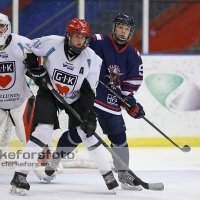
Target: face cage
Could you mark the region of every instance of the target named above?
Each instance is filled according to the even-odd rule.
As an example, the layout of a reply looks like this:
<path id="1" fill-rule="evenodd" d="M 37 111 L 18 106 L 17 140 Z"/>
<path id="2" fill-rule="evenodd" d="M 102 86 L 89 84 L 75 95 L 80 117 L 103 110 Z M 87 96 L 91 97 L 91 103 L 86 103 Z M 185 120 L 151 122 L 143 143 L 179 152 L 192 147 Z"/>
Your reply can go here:
<path id="1" fill-rule="evenodd" d="M 68 40 L 68 44 L 72 51 L 76 53 L 80 53 L 86 48 L 89 46 L 89 36 L 86 36 L 85 42 L 83 44 L 80 48 L 75 47 L 70 45 L 70 36 L 68 33 L 66 36 Z"/>
<path id="2" fill-rule="evenodd" d="M 8 31 L 8 24 L 1 24 L 5 26 L 4 27 L 0 29 L 5 29 L 3 33 L 0 33 L 0 35 L 2 35 Z"/>
<path id="3" fill-rule="evenodd" d="M 3 24 L 4 26 L 3 30 L 4 29 L 5 29 L 3 33 L 0 33 L 0 38 L 1 42 L 4 42 L 4 44 L 0 44 L 0 46 L 3 46 L 5 44 L 8 37 L 11 33 L 9 33 L 9 24 Z"/>
<path id="4" fill-rule="evenodd" d="M 134 28 L 131 26 L 130 32 L 127 38 L 125 39 L 118 36 L 117 36 L 115 32 L 116 26 L 118 24 L 126 25 L 127 26 L 126 24 L 118 23 L 114 23 L 113 26 L 112 33 L 113 37 L 118 44 L 124 44 L 129 43 L 127 42 L 131 40 L 129 39 L 131 39 L 134 32 Z"/>

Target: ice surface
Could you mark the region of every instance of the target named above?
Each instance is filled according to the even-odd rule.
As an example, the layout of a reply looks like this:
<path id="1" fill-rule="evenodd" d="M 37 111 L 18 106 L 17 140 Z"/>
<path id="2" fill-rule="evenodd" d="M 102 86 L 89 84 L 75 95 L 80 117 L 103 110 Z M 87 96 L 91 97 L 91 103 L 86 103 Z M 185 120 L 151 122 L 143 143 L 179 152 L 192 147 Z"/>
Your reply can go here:
<path id="1" fill-rule="evenodd" d="M 14 196 L 9 193 L 10 187 L 10 182 L 13 176 L 14 168 L 6 169 L 1 169 L 0 174 L 0 200 L 16 200 L 20 199 L 37 200 L 74 200 L 78 199 L 107 200 L 120 200 L 124 199 L 139 200 L 200 200 L 200 148 L 192 148 L 191 152 L 185 153 L 176 148 L 138 148 L 136 149 L 131 149 L 131 156 L 130 167 L 134 173 L 144 181 L 146 182 L 153 183 L 162 182 L 165 187 L 164 191 L 152 191 L 144 189 L 141 191 L 129 191 L 123 190 L 119 187 L 116 195 L 108 190 L 102 178 L 97 169 L 65 169 L 63 174 L 57 175 L 56 179 L 49 184 L 40 180 L 31 172 L 27 179 L 31 186 L 30 190 L 26 196 Z M 115 173 L 116 179 L 118 175 Z"/>

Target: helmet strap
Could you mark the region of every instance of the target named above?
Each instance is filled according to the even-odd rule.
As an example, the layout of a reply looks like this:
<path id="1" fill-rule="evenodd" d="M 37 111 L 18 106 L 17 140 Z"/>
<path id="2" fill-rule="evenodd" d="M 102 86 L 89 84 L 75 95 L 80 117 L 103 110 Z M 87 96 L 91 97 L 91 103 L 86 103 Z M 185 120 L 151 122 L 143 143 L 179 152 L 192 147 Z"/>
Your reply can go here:
<path id="1" fill-rule="evenodd" d="M 9 35 L 4 45 L 0 45 L 0 50 L 2 50 L 6 48 L 10 43 L 12 39 L 12 35 Z"/>

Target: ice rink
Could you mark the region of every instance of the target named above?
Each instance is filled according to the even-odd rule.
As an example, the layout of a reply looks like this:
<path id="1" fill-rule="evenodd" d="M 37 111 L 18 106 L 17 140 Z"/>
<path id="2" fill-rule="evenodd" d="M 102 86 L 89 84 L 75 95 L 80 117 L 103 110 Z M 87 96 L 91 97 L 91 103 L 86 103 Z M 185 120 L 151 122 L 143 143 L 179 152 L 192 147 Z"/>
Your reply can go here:
<path id="1" fill-rule="evenodd" d="M 20 199 L 41 200 L 56 200 L 54 199 L 63 200 L 79 199 L 106 200 L 120 200 L 124 199 L 139 200 L 200 200 L 200 148 L 192 148 L 191 152 L 185 153 L 176 148 L 138 148 L 134 149 L 131 149 L 131 160 L 130 167 L 135 174 L 145 182 L 152 183 L 162 182 L 166 188 L 162 191 L 152 191 L 144 189 L 141 191 L 131 191 L 123 190 L 118 186 L 117 195 L 108 190 L 101 176 L 96 169 L 66 169 L 64 174 L 57 175 L 56 179 L 49 184 L 39 180 L 32 172 L 27 179 L 31 186 L 30 190 L 26 196 L 14 196 L 9 193 L 10 187 L 10 182 L 13 176 L 14 168 L 7 170 L 1 169 L 0 174 L 0 200 L 16 200 Z M 116 172 L 115 175 L 117 177 Z"/>

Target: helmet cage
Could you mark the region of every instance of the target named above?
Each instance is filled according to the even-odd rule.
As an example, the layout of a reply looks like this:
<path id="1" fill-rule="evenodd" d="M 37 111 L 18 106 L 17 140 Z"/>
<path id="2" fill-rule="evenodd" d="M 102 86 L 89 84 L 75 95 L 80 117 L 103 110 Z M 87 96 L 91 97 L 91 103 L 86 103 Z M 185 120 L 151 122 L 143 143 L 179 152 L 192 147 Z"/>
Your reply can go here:
<path id="1" fill-rule="evenodd" d="M 5 26 L 1 28 L 0 31 L 0 46 L 4 45 L 6 42 L 6 41 L 9 36 L 10 34 L 11 36 L 11 25 L 9 20 L 7 16 L 3 14 L 0 13 L 0 24 L 2 24 Z"/>
<path id="2" fill-rule="evenodd" d="M 89 36 L 86 36 L 85 41 L 81 47 L 80 48 L 73 46 L 70 44 L 70 40 L 71 34 L 72 34 L 74 33 L 69 34 L 71 33 L 66 33 L 65 38 L 66 36 L 66 40 L 71 50 L 75 53 L 80 53 L 86 48 L 89 46 Z"/>
<path id="3" fill-rule="evenodd" d="M 122 44 L 124 44 L 131 40 L 131 39 L 133 35 L 135 30 L 135 26 L 134 19 L 133 17 L 126 15 L 122 13 L 121 13 L 113 20 L 113 24 L 112 33 L 113 37 L 117 43 Z M 115 30 L 116 30 L 116 26 L 119 25 L 119 24 L 129 26 L 130 28 L 130 32 L 127 38 L 122 38 L 119 36 L 117 36 Z"/>

